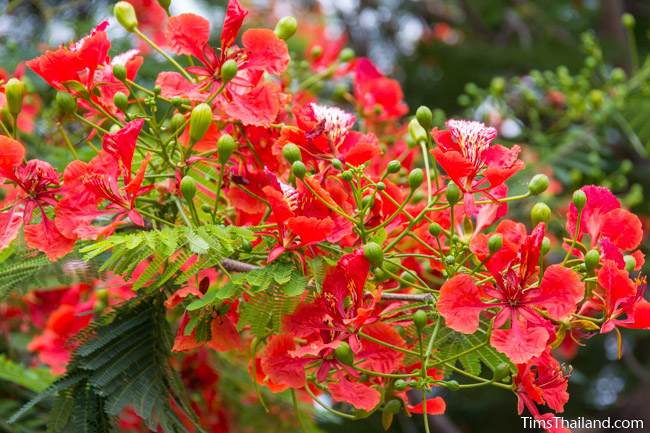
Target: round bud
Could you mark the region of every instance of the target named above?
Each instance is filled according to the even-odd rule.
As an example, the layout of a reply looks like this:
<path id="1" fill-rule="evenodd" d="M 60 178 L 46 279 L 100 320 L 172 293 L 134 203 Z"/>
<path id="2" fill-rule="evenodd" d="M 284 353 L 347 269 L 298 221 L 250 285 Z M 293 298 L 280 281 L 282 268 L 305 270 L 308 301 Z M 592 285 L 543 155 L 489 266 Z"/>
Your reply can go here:
<path id="1" fill-rule="evenodd" d="M 227 83 L 231 81 L 236 75 L 238 71 L 238 66 L 235 60 L 231 59 L 227 59 L 223 64 L 221 68 L 221 78 L 223 82 Z"/>
<path id="2" fill-rule="evenodd" d="M 582 190 L 578 190 L 573 193 L 572 201 L 578 210 L 579 211 L 583 209 L 586 204 L 587 200 L 586 194 Z"/>
<path id="3" fill-rule="evenodd" d="M 212 208 L 208 203 L 202 203 L 201 206 L 201 210 L 206 213 L 207 213 L 211 212 Z"/>
<path id="4" fill-rule="evenodd" d="M 549 179 L 546 175 L 542 174 L 537 174 L 531 179 L 528 185 L 528 190 L 531 195 L 538 195 L 546 191 L 549 185 Z"/>
<path id="5" fill-rule="evenodd" d="M 353 178 L 353 173 L 349 170 L 347 170 L 341 173 L 341 175 L 342 179 L 347 182 L 350 182 Z"/>
<path id="6" fill-rule="evenodd" d="M 60 110 L 62 114 L 66 115 L 71 114 L 75 112 L 77 107 L 77 102 L 75 98 L 71 95 L 67 93 L 63 92 L 57 92 L 55 99 L 56 103 Z"/>
<path id="7" fill-rule="evenodd" d="M 628 13 L 626 13 L 622 15 L 621 20 L 623 25 L 628 29 L 633 29 L 635 25 L 635 19 L 633 15 Z"/>
<path id="8" fill-rule="evenodd" d="M 312 47 L 311 52 L 311 56 L 313 59 L 317 59 L 321 57 L 323 53 L 323 49 L 322 46 L 318 45 L 316 45 Z"/>
<path id="9" fill-rule="evenodd" d="M 301 161 L 295 161 L 292 165 L 291 169 L 294 176 L 299 179 L 303 179 L 306 173 L 306 168 L 305 164 Z"/>
<path id="10" fill-rule="evenodd" d="M 195 143 L 203 138 L 212 123 L 212 111 L 209 105 L 205 103 L 201 103 L 194 107 L 190 116 L 190 138 L 192 143 Z"/>
<path id="11" fill-rule="evenodd" d="M 541 247 L 541 251 L 542 255 L 544 255 L 550 251 L 551 246 L 551 242 L 549 238 L 545 236 L 543 239 Z"/>
<path id="12" fill-rule="evenodd" d="M 403 391 L 408 388 L 409 384 L 405 380 L 401 379 L 397 379 L 393 384 L 393 388 L 398 391 Z"/>
<path id="13" fill-rule="evenodd" d="M 375 268 L 373 271 L 375 278 L 376 281 L 381 282 L 386 280 L 390 277 L 389 276 L 383 269 L 379 268 Z"/>
<path id="14" fill-rule="evenodd" d="M 625 267 L 626 271 L 630 272 L 634 271 L 634 270 L 636 266 L 636 261 L 633 256 L 629 255 L 625 255 L 624 258 Z"/>
<path id="15" fill-rule="evenodd" d="M 488 241 L 488 247 L 490 254 L 494 254 L 500 250 L 502 248 L 503 244 L 503 238 L 502 234 L 498 233 L 496 233 L 491 236 Z"/>
<path id="16" fill-rule="evenodd" d="M 127 95 L 120 91 L 119 91 L 115 93 L 113 101 L 115 105 L 120 111 L 124 112 L 127 110 L 128 106 L 128 99 Z"/>
<path id="17" fill-rule="evenodd" d="M 112 69 L 113 75 L 116 79 L 120 81 L 124 81 L 126 79 L 127 75 L 125 66 L 122 64 L 115 64 L 117 65 L 113 65 Z"/>
<path id="18" fill-rule="evenodd" d="M 461 196 L 461 192 L 457 185 L 455 183 L 451 182 L 447 185 L 446 194 L 446 196 L 448 203 L 453 205 L 455 204 L 460 200 Z"/>
<path id="19" fill-rule="evenodd" d="M 549 221 L 551 216 L 551 210 L 549 206 L 543 202 L 539 202 L 534 205 L 531 210 L 531 218 L 533 225 L 537 226 L 536 225 L 541 222 L 545 223 Z"/>
<path id="20" fill-rule="evenodd" d="M 5 85 L 5 95 L 8 109 L 11 114 L 15 117 L 21 112 L 22 108 L 23 101 L 23 97 L 25 92 L 25 84 L 20 80 L 16 78 L 10 78 Z"/>
<path id="21" fill-rule="evenodd" d="M 442 228 L 440 224 L 435 222 L 434 222 L 430 224 L 428 229 L 430 234 L 435 237 L 438 237 L 442 232 Z"/>
<path id="22" fill-rule="evenodd" d="M 169 128 L 170 132 L 174 133 L 179 132 L 185 122 L 185 117 L 183 114 L 179 113 L 175 113 L 172 117 L 169 124 Z"/>
<path id="23" fill-rule="evenodd" d="M 451 380 L 440 383 L 451 391 L 458 391 L 460 388 L 460 384 L 455 380 Z"/>
<path id="24" fill-rule="evenodd" d="M 509 377 L 513 374 L 512 373 L 508 364 L 506 363 L 499 363 L 494 371 L 493 376 L 493 381 L 498 382 L 500 382 Z"/>
<path id="25" fill-rule="evenodd" d="M 388 164 L 386 169 L 388 173 L 392 173 L 391 174 L 399 172 L 399 171 L 401 167 L 401 162 L 398 160 L 391 160 Z"/>
<path id="26" fill-rule="evenodd" d="M 381 182 L 377 182 L 376 187 L 377 190 L 380 191 L 384 191 L 386 187 L 384 182 L 380 181 Z"/>
<path id="27" fill-rule="evenodd" d="M 599 251 L 595 249 L 591 249 L 585 254 L 584 258 L 584 262 L 587 272 L 591 273 L 595 270 L 599 263 L 600 259 L 600 255 Z"/>
<path id="28" fill-rule="evenodd" d="M 450 265 L 454 264 L 456 261 L 456 260 L 455 256 L 450 254 L 450 255 L 445 256 L 444 260 L 445 264 Z"/>
<path id="29" fill-rule="evenodd" d="M 218 160 L 221 165 L 225 164 L 236 149 L 237 148 L 237 144 L 234 138 L 229 134 L 223 134 L 219 139 L 217 143 Z"/>
<path id="30" fill-rule="evenodd" d="M 416 118 L 420 125 L 426 130 L 430 130 L 433 126 L 433 116 L 432 112 L 428 107 L 424 106 L 420 106 L 416 112 Z"/>
<path id="31" fill-rule="evenodd" d="M 191 177 L 186 175 L 181 180 L 180 185 L 180 189 L 183 196 L 187 201 L 192 201 L 196 193 L 197 189 L 195 180 Z"/>
<path id="32" fill-rule="evenodd" d="M 348 62 L 355 58 L 355 53 L 353 49 L 349 48 L 344 48 L 340 53 L 339 58 L 341 62 Z"/>
<path id="33" fill-rule="evenodd" d="M 372 195 L 367 195 L 362 198 L 361 203 L 363 208 L 371 208 L 374 204 L 374 196 Z"/>
<path id="34" fill-rule="evenodd" d="M 412 319 L 415 327 L 418 334 L 421 334 L 425 327 L 427 322 L 427 315 L 425 311 L 421 309 L 416 311 L 413 315 Z"/>
<path id="35" fill-rule="evenodd" d="M 348 365 L 352 365 L 354 362 L 354 355 L 348 343 L 346 342 L 341 342 L 337 348 L 335 349 L 334 354 L 336 359 L 343 364 Z"/>
<path id="36" fill-rule="evenodd" d="M 333 167 L 338 170 L 342 170 L 343 169 L 343 165 L 341 161 L 340 160 L 335 158 L 334 160 L 333 158 L 331 162 Z"/>
<path id="37" fill-rule="evenodd" d="M 285 16 L 277 22 L 274 31 L 275 35 L 280 39 L 287 40 L 292 37 L 295 33 L 297 29 L 298 24 L 296 18 L 292 16 Z"/>
<path id="38" fill-rule="evenodd" d="M 590 93 L 590 97 L 591 103 L 593 107 L 598 109 L 598 108 L 602 107 L 605 97 L 605 95 L 603 91 L 599 89 L 593 89 Z"/>
<path id="39" fill-rule="evenodd" d="M 293 164 L 293 162 L 301 160 L 301 149 L 295 144 L 290 142 L 285 144 L 282 149 L 282 153 L 284 157 L 288 163 Z"/>
<path id="40" fill-rule="evenodd" d="M 409 122 L 408 126 L 408 130 L 409 134 L 415 143 L 419 143 L 427 140 L 428 133 L 423 127 L 418 120 L 414 118 Z"/>
<path id="41" fill-rule="evenodd" d="M 363 247 L 364 256 L 373 267 L 380 267 L 383 262 L 384 257 L 384 253 L 382 247 L 378 243 L 374 242 L 367 242 Z"/>
<path id="42" fill-rule="evenodd" d="M 424 179 L 424 175 L 422 169 L 418 168 L 415 168 L 409 173 L 408 180 L 409 185 L 411 189 L 411 190 L 415 190 L 417 188 L 422 184 Z"/>
<path id="43" fill-rule="evenodd" d="M 115 4 L 113 11 L 115 17 L 119 23 L 121 25 L 129 32 L 133 32 L 138 25 L 138 21 L 134 7 L 129 2 L 125 1 L 120 1 Z"/>

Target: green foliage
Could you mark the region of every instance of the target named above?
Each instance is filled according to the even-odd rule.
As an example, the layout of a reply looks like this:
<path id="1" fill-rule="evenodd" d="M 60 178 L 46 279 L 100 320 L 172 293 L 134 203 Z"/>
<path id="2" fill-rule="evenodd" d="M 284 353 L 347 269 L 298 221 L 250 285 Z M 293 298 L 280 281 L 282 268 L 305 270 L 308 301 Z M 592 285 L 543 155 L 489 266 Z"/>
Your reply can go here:
<path id="1" fill-rule="evenodd" d="M 0 380 L 11 382 L 24 387 L 35 392 L 42 392 L 51 384 L 54 379 L 47 369 L 39 368 L 28 368 L 7 358 L 3 355 L 0 355 Z"/>
<path id="2" fill-rule="evenodd" d="M 98 433 L 114 431 L 114 420 L 126 406 L 132 407 L 144 421 L 149 429 L 154 431 L 159 427 L 165 432 L 186 432 L 185 428 L 170 404 L 173 399 L 175 406 L 188 414 L 192 413 L 187 403 L 178 377 L 168 362 L 172 338 L 167 322 L 161 296 L 140 296 L 137 300 L 125 304 L 114 312 L 97 320 L 81 338 L 83 342 L 74 353 L 66 374 L 14 414 L 9 422 L 15 422 L 23 416 L 36 404 L 50 397 L 56 397 L 50 413 L 48 431 L 53 433 L 73 431 L 77 432 Z"/>

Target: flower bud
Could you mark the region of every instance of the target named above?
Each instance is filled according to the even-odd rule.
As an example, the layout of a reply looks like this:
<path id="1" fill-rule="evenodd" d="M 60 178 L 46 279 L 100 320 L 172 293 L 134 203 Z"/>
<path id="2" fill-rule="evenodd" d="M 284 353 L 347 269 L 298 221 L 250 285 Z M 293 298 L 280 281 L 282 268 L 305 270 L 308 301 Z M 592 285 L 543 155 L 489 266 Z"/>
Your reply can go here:
<path id="1" fill-rule="evenodd" d="M 331 162 L 333 167 L 338 170 L 342 170 L 343 169 L 343 165 L 341 161 L 338 159 L 335 158 L 331 160 Z"/>
<path id="2" fill-rule="evenodd" d="M 345 365 L 352 365 L 354 362 L 354 355 L 348 343 L 346 342 L 341 342 L 334 352 L 335 358 L 340 362 Z"/>
<path id="3" fill-rule="evenodd" d="M 121 64 L 115 64 L 117 65 L 113 65 L 112 71 L 115 78 L 120 81 L 124 81 L 127 77 L 126 70 L 125 66 Z"/>
<path id="4" fill-rule="evenodd" d="M 412 318 L 413 320 L 414 325 L 418 334 L 421 334 L 425 327 L 427 322 L 427 315 L 425 311 L 421 309 L 419 309 L 414 313 Z"/>
<path id="5" fill-rule="evenodd" d="M 412 119 L 408 125 L 408 130 L 409 134 L 415 143 L 419 143 L 427 140 L 427 132 L 421 125 L 417 119 Z"/>
<path id="6" fill-rule="evenodd" d="M 60 110 L 62 114 L 67 115 L 71 114 L 75 112 L 77 107 L 77 102 L 75 98 L 71 95 L 67 93 L 63 92 L 57 92 L 55 99 L 56 103 Z"/>
<path id="7" fill-rule="evenodd" d="M 236 75 L 238 71 L 238 66 L 235 60 L 231 59 L 227 59 L 221 67 L 221 78 L 224 83 L 230 82 Z"/>
<path id="8" fill-rule="evenodd" d="M 345 172 L 344 170 L 341 174 L 342 179 L 347 182 L 351 182 L 353 178 L 353 174 L 350 170 L 346 170 Z"/>
<path id="9" fill-rule="evenodd" d="M 391 160 L 388 164 L 386 169 L 388 173 L 398 173 L 401 167 L 401 162 L 398 160 Z"/>
<path id="10" fill-rule="evenodd" d="M 499 363 L 493 373 L 493 381 L 496 382 L 500 382 L 504 381 L 504 379 L 508 378 L 512 375 L 512 371 L 510 369 L 509 365 L 506 363 Z"/>
<path id="11" fill-rule="evenodd" d="M 633 29 L 635 25 L 635 19 L 633 15 L 628 13 L 626 13 L 622 15 L 621 20 L 622 24 L 628 29 Z"/>
<path id="12" fill-rule="evenodd" d="M 385 183 L 381 181 L 380 181 L 375 184 L 377 191 L 384 191 L 386 187 Z"/>
<path id="13" fill-rule="evenodd" d="M 460 384 L 455 380 L 451 380 L 443 382 L 440 383 L 451 391 L 458 391 L 460 388 Z"/>
<path id="14" fill-rule="evenodd" d="M 175 133 L 180 130 L 185 122 L 185 117 L 183 114 L 179 113 L 175 113 L 172 117 L 169 124 L 169 130 L 171 133 Z"/>
<path id="15" fill-rule="evenodd" d="M 411 189 L 411 190 L 415 190 L 417 188 L 422 184 L 424 179 L 424 175 L 422 169 L 418 168 L 415 168 L 409 173 L 408 180 L 409 185 Z"/>
<path id="16" fill-rule="evenodd" d="M 455 183 L 451 182 L 447 185 L 446 193 L 446 197 L 449 204 L 453 205 L 457 203 L 460 199 L 461 197 L 461 192 L 457 185 Z"/>
<path id="17" fill-rule="evenodd" d="M 431 130 L 433 126 L 433 116 L 432 112 L 428 107 L 424 106 L 420 106 L 416 112 L 416 118 L 420 125 L 427 131 Z"/>
<path id="18" fill-rule="evenodd" d="M 544 255 L 550 251 L 551 246 L 551 242 L 549 238 L 545 236 L 542 241 L 541 250 L 542 255 Z"/>
<path id="19" fill-rule="evenodd" d="M 600 255 L 599 251 L 595 249 L 591 249 L 586 253 L 584 257 L 584 261 L 587 272 L 591 273 L 595 270 L 599 263 L 600 259 Z"/>
<path id="20" fill-rule="evenodd" d="M 201 140 L 209 128 L 212 122 L 212 112 L 210 107 L 207 103 L 202 103 L 193 108 L 190 118 L 190 138 L 192 143 L 196 143 L 197 141 Z"/>
<path id="21" fill-rule="evenodd" d="M 502 248 L 503 244 L 503 238 L 502 234 L 498 233 L 496 233 L 491 236 L 488 241 L 488 249 L 490 253 L 490 254 L 494 254 L 500 250 Z"/>
<path id="22" fill-rule="evenodd" d="M 306 167 L 302 161 L 295 161 L 292 165 L 292 172 L 295 177 L 299 179 L 303 179 L 306 173 Z"/>
<path id="23" fill-rule="evenodd" d="M 23 97 L 25 92 L 25 84 L 20 80 L 16 78 L 12 78 L 7 81 L 5 88 L 5 93 L 7 104 L 8 109 L 11 114 L 15 117 L 21 112 L 22 108 L 23 101 Z"/>
<path id="24" fill-rule="evenodd" d="M 275 27 L 274 32 L 277 37 L 284 40 L 287 40 L 292 37 L 295 33 L 297 29 L 298 24 L 296 18 L 292 16 L 286 16 L 279 20 Z"/>
<path id="25" fill-rule="evenodd" d="M 125 1 L 120 1 L 115 4 L 113 11 L 115 17 L 119 23 L 121 25 L 129 32 L 133 32 L 138 25 L 137 15 L 133 6 L 129 2 Z"/>
<path id="26" fill-rule="evenodd" d="M 408 389 L 409 383 L 402 379 L 397 379 L 393 384 L 393 388 L 398 391 L 402 391 L 406 390 L 407 387 Z"/>
<path id="27" fill-rule="evenodd" d="M 636 261 L 633 256 L 629 255 L 625 255 L 624 258 L 625 268 L 627 272 L 633 272 L 636 266 Z"/>
<path id="28" fill-rule="evenodd" d="M 440 224 L 435 222 L 434 222 L 430 224 L 428 229 L 430 234 L 435 237 L 438 237 L 442 232 L 442 228 Z"/>
<path id="29" fill-rule="evenodd" d="M 180 185 L 180 189 L 183 196 L 188 202 L 193 200 L 197 190 L 196 184 L 195 180 L 191 177 L 186 175 L 181 180 Z"/>
<path id="30" fill-rule="evenodd" d="M 374 242 L 368 242 L 363 246 L 363 250 L 364 256 L 373 267 L 380 267 L 383 262 L 384 257 L 384 253 L 382 247 L 378 243 Z"/>
<path id="31" fill-rule="evenodd" d="M 339 58 L 341 62 L 348 62 L 354 59 L 355 55 L 356 55 L 353 49 L 349 48 L 344 48 L 340 53 Z"/>
<path id="32" fill-rule="evenodd" d="M 582 210 L 586 204 L 587 200 L 586 194 L 582 190 L 578 190 L 573 193 L 572 201 L 574 205 L 575 205 L 578 211 Z"/>
<path id="33" fill-rule="evenodd" d="M 218 139 L 217 145 L 218 159 L 220 164 L 225 164 L 228 160 L 232 154 L 237 148 L 237 144 L 233 137 L 229 134 L 224 134 Z"/>
<path id="34" fill-rule="evenodd" d="M 124 112 L 127 110 L 128 106 L 128 99 L 127 95 L 120 91 L 119 91 L 115 93 L 113 101 L 115 105 L 120 111 Z"/>
<path id="35" fill-rule="evenodd" d="M 290 142 L 285 144 L 282 149 L 282 153 L 287 162 L 291 164 L 296 161 L 301 160 L 301 149 L 295 144 Z"/>
<path id="36" fill-rule="evenodd" d="M 323 49 L 322 46 L 318 45 L 316 45 L 312 47 L 310 54 L 313 60 L 314 59 L 315 60 L 321 57 L 323 53 Z"/>
<path id="37" fill-rule="evenodd" d="M 537 226 L 536 225 L 541 222 L 545 223 L 549 221 L 551 216 L 551 210 L 549 206 L 543 202 L 539 202 L 534 205 L 531 210 L 531 218 L 533 225 Z"/>
<path id="38" fill-rule="evenodd" d="M 549 185 L 549 179 L 546 175 L 542 174 L 537 174 L 531 179 L 528 185 L 528 190 L 531 195 L 538 195 L 546 191 Z"/>

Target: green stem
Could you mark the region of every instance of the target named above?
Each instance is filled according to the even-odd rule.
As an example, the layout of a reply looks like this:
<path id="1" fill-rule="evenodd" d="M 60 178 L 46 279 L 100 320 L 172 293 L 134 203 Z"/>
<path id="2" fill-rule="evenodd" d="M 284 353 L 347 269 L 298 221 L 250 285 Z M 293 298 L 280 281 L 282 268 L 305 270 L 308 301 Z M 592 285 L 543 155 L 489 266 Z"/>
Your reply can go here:
<path id="1" fill-rule="evenodd" d="M 168 61 L 190 82 L 194 82 L 193 78 L 190 75 L 177 61 L 170 56 L 160 47 L 153 41 L 136 27 L 132 32 L 139 37 L 159 53 Z"/>

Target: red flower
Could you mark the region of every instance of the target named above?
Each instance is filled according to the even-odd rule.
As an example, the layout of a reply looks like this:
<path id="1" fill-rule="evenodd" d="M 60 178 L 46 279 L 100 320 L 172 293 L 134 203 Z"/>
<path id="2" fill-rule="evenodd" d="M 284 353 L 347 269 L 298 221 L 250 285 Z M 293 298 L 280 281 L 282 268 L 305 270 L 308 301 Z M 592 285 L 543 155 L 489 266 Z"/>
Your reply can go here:
<path id="1" fill-rule="evenodd" d="M 568 377 L 557 360 L 552 357 L 549 352 L 545 351 L 538 357 L 533 358 L 526 363 L 517 366 L 518 372 L 515 378 L 516 393 L 518 398 L 518 411 L 521 415 L 525 407 L 536 420 L 546 420 L 553 426 L 554 413 L 541 414 L 537 405 L 545 405 L 555 412 L 562 413 L 569 396 L 567 389 L 568 385 L 567 381 Z M 561 427 L 557 428 L 555 426 L 546 430 L 550 433 L 570 433 L 570 431 Z"/>
<path id="2" fill-rule="evenodd" d="M 482 122 L 449 119 L 446 123 L 447 130 L 441 130 L 434 129 L 432 133 L 438 146 L 433 151 L 434 157 L 449 176 L 463 191 L 480 192 L 495 188 L 524 167 L 523 161 L 517 159 L 520 151 L 519 145 L 509 149 L 497 144 L 493 145 L 492 141 L 496 138 L 497 133 L 494 128 L 485 126 Z"/>
<path id="3" fill-rule="evenodd" d="M 562 319 L 575 310 L 576 304 L 583 298 L 584 286 L 577 273 L 560 265 L 551 265 L 546 270 L 538 286 L 536 277 L 539 252 L 544 233 L 544 227 L 541 223 L 527 239 L 520 249 L 518 257 L 514 260 L 501 272 L 491 271 L 496 283 L 494 287 L 489 283 L 478 288 L 471 276 L 464 274 L 455 275 L 442 286 L 437 306 L 440 313 L 450 328 L 463 333 L 473 333 L 478 329 L 480 312 L 491 307 L 497 310 L 494 320 L 494 330 L 491 337 L 491 343 L 496 349 L 505 354 L 515 363 L 527 362 L 532 356 L 539 356 L 545 349 L 550 336 L 551 323 L 537 311 L 544 310 L 547 316 L 556 320 Z M 508 320 L 510 324 L 509 329 L 502 329 Z"/>
<path id="4" fill-rule="evenodd" d="M 401 87 L 397 81 L 386 77 L 382 74 L 373 62 L 366 58 L 358 58 L 354 64 L 354 95 L 357 102 L 360 106 L 359 110 L 365 118 L 369 119 L 375 122 L 382 122 L 399 119 L 408 112 L 408 107 L 403 100 L 403 93 Z"/>
<path id="5" fill-rule="evenodd" d="M 408 408 L 409 412 L 418 414 L 437 415 L 444 414 L 446 410 L 446 404 L 442 397 L 434 397 L 422 402 L 420 402 L 415 405 L 409 405 Z"/>

